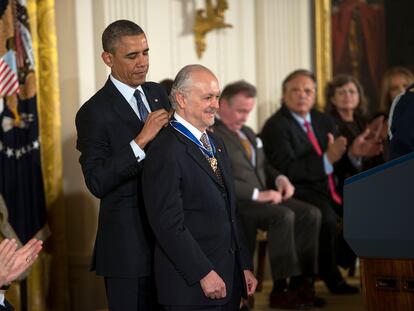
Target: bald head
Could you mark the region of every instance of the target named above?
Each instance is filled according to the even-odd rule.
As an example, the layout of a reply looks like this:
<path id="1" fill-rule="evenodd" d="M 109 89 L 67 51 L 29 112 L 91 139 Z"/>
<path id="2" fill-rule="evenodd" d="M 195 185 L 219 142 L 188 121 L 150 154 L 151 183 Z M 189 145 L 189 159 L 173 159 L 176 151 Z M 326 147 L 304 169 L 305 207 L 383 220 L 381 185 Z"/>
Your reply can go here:
<path id="1" fill-rule="evenodd" d="M 220 90 L 218 80 L 211 70 L 201 65 L 196 64 L 186 66 L 179 71 L 175 79 L 171 91 L 170 98 L 173 107 L 179 115 L 203 132 L 208 127 L 214 124 L 214 120 L 215 114 L 218 108 L 218 101 L 220 94 Z"/>
<path id="2" fill-rule="evenodd" d="M 192 82 L 192 74 L 196 72 L 207 72 L 214 76 L 214 74 L 208 68 L 198 64 L 192 64 L 184 67 L 178 72 L 173 82 L 171 89 L 170 96 L 170 100 L 173 108 L 176 109 L 178 105 L 176 98 L 176 93 L 184 93 L 188 91 Z"/>

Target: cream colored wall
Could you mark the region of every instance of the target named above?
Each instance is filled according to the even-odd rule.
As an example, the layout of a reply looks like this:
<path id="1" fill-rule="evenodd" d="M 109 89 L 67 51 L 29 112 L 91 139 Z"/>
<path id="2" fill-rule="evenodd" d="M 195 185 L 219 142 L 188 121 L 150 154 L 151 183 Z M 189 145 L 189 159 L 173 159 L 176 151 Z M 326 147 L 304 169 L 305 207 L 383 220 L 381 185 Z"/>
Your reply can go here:
<path id="1" fill-rule="evenodd" d="M 73 310 L 93 310 L 105 308 L 105 296 L 102 281 L 92 273 L 88 272 L 91 252 L 95 236 L 98 211 L 98 201 L 90 195 L 85 186 L 78 161 L 79 155 L 75 148 L 76 140 L 76 132 L 74 124 L 75 115 L 80 106 L 101 87 L 107 78 L 108 72 L 100 58 L 101 51 L 100 36 L 105 26 L 116 19 L 125 18 L 133 20 L 142 26 L 147 35 L 150 48 L 150 65 L 149 80 L 158 81 L 168 77 L 173 78 L 178 70 L 183 66 L 190 63 L 200 63 L 212 69 L 219 78 L 221 85 L 240 79 L 244 79 L 256 85 L 259 91 L 257 108 L 252 114 L 248 122 L 256 130 L 260 128 L 266 118 L 278 107 L 281 80 L 290 71 L 296 68 L 312 68 L 312 54 L 311 19 L 312 13 L 311 0 L 229 0 L 229 9 L 226 13 L 226 22 L 232 24 L 233 28 L 207 33 L 207 49 L 202 58 L 198 59 L 195 52 L 193 37 L 191 31 L 195 10 L 204 7 L 204 0 L 55 0 L 58 38 L 60 86 L 62 102 L 62 135 L 64 170 L 64 184 L 66 215 L 68 224 L 68 242 L 71 300 Z"/>
<path id="2" fill-rule="evenodd" d="M 95 75 L 92 70 L 94 61 L 93 56 L 85 52 L 87 41 L 82 35 L 92 31 L 85 20 L 90 20 L 91 12 L 86 15 L 87 11 L 83 6 L 87 1 L 56 0 L 56 12 L 61 100 L 62 139 L 63 157 L 63 172 L 64 200 L 66 212 L 69 264 L 69 283 L 71 309 L 81 311 L 102 309 L 107 305 L 102 281 L 89 271 L 91 252 L 95 236 L 98 212 L 98 201 L 89 194 L 84 183 L 81 170 L 78 162 L 79 154 L 75 148 L 76 143 L 75 116 L 80 104 L 85 98 L 89 97 L 95 88 Z M 78 29 L 73 25 L 81 25 Z"/>

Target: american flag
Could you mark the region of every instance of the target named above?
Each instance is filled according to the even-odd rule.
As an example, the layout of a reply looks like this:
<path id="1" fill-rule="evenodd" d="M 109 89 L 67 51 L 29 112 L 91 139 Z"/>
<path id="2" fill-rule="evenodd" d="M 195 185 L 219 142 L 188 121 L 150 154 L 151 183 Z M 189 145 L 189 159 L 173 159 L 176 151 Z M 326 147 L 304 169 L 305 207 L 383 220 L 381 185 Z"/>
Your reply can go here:
<path id="1" fill-rule="evenodd" d="M 1 97 L 10 96 L 18 92 L 19 90 L 19 85 L 17 73 L 12 68 L 8 63 L 6 60 L 11 58 L 9 52 L 5 55 L 10 57 L 5 57 L 0 59 L 0 95 Z"/>

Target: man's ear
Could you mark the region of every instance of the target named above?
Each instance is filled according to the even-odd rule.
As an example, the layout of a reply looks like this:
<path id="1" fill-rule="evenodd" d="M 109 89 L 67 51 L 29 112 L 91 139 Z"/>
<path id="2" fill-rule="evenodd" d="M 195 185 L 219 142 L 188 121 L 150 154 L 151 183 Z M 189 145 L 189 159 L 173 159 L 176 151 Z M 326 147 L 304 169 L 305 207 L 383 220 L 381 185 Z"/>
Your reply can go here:
<path id="1" fill-rule="evenodd" d="M 182 109 L 184 109 L 186 105 L 186 99 L 184 94 L 180 92 L 177 92 L 175 93 L 177 104 L 178 102 L 178 106 Z"/>
<path id="2" fill-rule="evenodd" d="M 228 112 L 230 109 L 230 103 L 227 99 L 223 98 L 222 97 L 219 101 L 219 112 L 222 113 L 228 113 Z"/>
<path id="3" fill-rule="evenodd" d="M 112 67 L 113 63 L 112 62 L 112 54 L 108 52 L 104 52 L 106 51 L 102 52 L 101 57 L 104 62 L 108 67 Z"/>

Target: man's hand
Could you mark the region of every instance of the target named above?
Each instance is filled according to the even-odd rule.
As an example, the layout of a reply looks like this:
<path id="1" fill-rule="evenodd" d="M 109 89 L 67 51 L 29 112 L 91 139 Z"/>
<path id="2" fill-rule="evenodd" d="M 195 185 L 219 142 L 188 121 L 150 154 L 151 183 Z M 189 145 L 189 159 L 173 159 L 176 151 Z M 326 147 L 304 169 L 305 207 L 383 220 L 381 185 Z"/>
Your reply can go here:
<path id="1" fill-rule="evenodd" d="M 135 141 L 140 148 L 144 149 L 147 144 L 154 139 L 161 129 L 168 124 L 170 114 L 164 109 L 160 109 L 150 113 L 148 116 L 143 128 L 142 129 L 135 139 Z"/>
<path id="2" fill-rule="evenodd" d="M 247 289 L 247 294 L 250 296 L 254 294 L 257 286 L 258 282 L 254 275 L 253 274 L 250 270 L 244 270 L 245 281 Z"/>
<path id="3" fill-rule="evenodd" d="M 212 269 L 205 277 L 200 280 L 200 284 L 205 296 L 211 299 L 216 299 L 225 298 L 227 293 L 226 292 L 226 286 L 224 282 L 220 276 L 214 271 Z"/>
<path id="4" fill-rule="evenodd" d="M 32 239 L 19 249 L 15 251 L 13 257 L 14 261 L 11 269 L 7 276 L 7 283 L 9 283 L 16 279 L 21 274 L 24 272 L 34 263 L 38 256 L 38 254 L 42 248 L 42 240 Z"/>
<path id="5" fill-rule="evenodd" d="M 15 240 L 4 239 L 0 244 L 0 287 L 4 285 L 5 284 L 9 283 L 8 278 L 8 276 L 12 268 L 15 261 L 14 255 L 17 247 L 17 242 L 16 244 Z"/>
<path id="6" fill-rule="evenodd" d="M 355 138 L 351 146 L 350 151 L 353 157 L 370 157 L 378 155 L 382 152 L 383 147 L 380 141 L 380 132 L 372 134 L 370 128 L 367 128 L 366 130 Z M 381 131 L 381 128 L 377 129 L 377 130 Z"/>
<path id="7" fill-rule="evenodd" d="M 280 177 L 276 178 L 276 185 L 278 190 L 282 195 L 282 199 L 285 200 L 290 199 L 293 195 L 295 191 L 295 187 L 294 187 L 286 176 L 278 176 Z"/>
<path id="8" fill-rule="evenodd" d="M 258 196 L 257 199 L 258 202 L 268 202 L 274 204 L 279 204 L 282 200 L 282 193 L 278 191 L 274 190 L 267 190 L 263 191 L 260 191 Z"/>
<path id="9" fill-rule="evenodd" d="M 342 156 L 346 150 L 347 143 L 347 139 L 345 137 L 341 136 L 337 137 L 335 140 L 334 136 L 330 133 L 328 133 L 328 144 L 326 153 L 328 161 L 332 164 L 333 164 L 339 160 Z"/>

